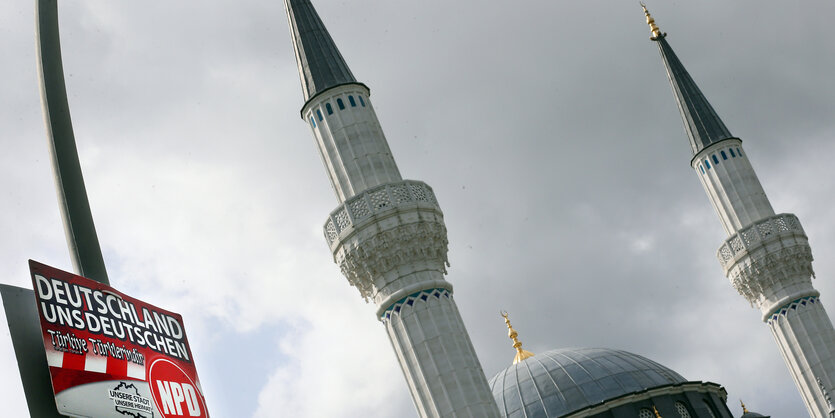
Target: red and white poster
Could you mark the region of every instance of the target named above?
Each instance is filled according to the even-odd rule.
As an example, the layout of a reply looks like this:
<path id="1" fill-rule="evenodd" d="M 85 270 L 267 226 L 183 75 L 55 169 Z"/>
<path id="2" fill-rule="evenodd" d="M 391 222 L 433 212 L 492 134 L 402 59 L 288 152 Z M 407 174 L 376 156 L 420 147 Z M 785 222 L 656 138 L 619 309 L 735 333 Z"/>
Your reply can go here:
<path id="1" fill-rule="evenodd" d="M 41 328 L 58 411 L 67 416 L 138 418 L 209 417 L 181 316 L 127 296 L 104 284 L 29 260 L 30 268 L 41 324 Z"/>

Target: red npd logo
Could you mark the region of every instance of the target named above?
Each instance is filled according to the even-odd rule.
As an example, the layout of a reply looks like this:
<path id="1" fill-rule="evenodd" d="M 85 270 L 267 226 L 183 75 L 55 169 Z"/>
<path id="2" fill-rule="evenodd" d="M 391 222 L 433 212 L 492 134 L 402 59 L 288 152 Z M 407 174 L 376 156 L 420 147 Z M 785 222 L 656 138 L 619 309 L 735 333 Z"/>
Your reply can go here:
<path id="1" fill-rule="evenodd" d="M 208 418 L 208 412 L 205 406 L 203 395 L 189 376 L 178 366 L 173 362 L 164 358 L 159 358 L 152 362 L 149 369 L 149 383 L 155 404 L 165 418 L 182 417 L 193 417 Z"/>

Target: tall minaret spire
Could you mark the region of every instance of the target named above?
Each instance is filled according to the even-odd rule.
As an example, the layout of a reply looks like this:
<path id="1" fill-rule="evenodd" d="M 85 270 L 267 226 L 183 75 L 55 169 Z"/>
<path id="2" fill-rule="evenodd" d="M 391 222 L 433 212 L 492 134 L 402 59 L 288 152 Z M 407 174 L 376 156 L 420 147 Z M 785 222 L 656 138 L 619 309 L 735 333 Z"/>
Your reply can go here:
<path id="1" fill-rule="evenodd" d="M 714 143 L 733 137 L 733 136 L 695 83 L 666 40 L 666 33 L 661 32 L 644 5 L 643 6 L 652 35 L 651 39 L 657 42 L 664 62 L 685 127 L 694 155 Z"/>
<path id="2" fill-rule="evenodd" d="M 305 99 L 306 100 L 327 89 L 344 84 L 357 82 L 310 1 L 304 0 L 286 0 L 286 9 L 290 23 L 290 27 Z"/>
<path id="3" fill-rule="evenodd" d="M 445 279 L 447 260 L 447 235 L 442 213 L 432 188 L 422 182 L 402 179 L 370 100 L 368 87 L 356 81 L 309 0 L 285 0 L 305 101 L 300 114 L 310 127 L 339 203 L 325 223 L 324 234 L 334 258 L 351 285 L 356 287 L 364 299 L 373 301 L 377 307 L 376 316 L 384 325 L 402 370 L 420 417 L 499 417 L 499 412 L 453 297 L 453 286 Z"/>
<path id="4" fill-rule="evenodd" d="M 720 247 L 717 255 L 726 275 L 738 292 L 761 311 L 763 321 L 768 324 L 811 416 L 815 418 L 828 418 L 830 409 L 821 387 L 835 387 L 835 329 L 821 302 L 819 292 L 812 286 L 811 279 L 814 275 L 811 263 L 813 259 L 807 237 L 797 217 L 790 213 L 775 214 L 739 139 L 732 136 L 676 56 L 648 12 L 644 7 L 653 40 L 657 43 L 680 110 L 693 153 L 691 163 L 719 217 L 728 237 Z"/>
<path id="5" fill-rule="evenodd" d="M 655 40 L 661 37 L 666 36 L 660 30 L 656 24 L 654 19 L 651 15 L 643 2 L 640 2 L 646 17 L 646 21 L 650 28 L 652 35 L 649 39 Z"/>
<path id="6" fill-rule="evenodd" d="M 370 92 L 367 86 L 356 81 L 324 25 L 309 0 L 285 0 L 286 8 L 305 100 L 301 115 L 310 124 L 328 174 L 340 203 L 363 190 L 389 182 L 402 180 L 380 125 L 368 99 Z"/>

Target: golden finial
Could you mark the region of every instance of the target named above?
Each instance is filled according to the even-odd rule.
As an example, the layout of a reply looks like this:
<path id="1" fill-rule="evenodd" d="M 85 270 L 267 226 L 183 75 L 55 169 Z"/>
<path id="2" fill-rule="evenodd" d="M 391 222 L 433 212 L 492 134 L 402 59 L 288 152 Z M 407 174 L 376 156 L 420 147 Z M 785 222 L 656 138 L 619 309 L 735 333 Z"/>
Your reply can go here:
<path id="1" fill-rule="evenodd" d="M 657 418 L 662 418 L 662 417 L 656 408 L 656 407 L 654 404 L 652 407 L 654 413 L 656 417 Z"/>
<path id="2" fill-rule="evenodd" d="M 508 334 L 509 338 L 514 342 L 513 346 L 517 351 L 514 359 L 513 364 L 515 364 L 534 355 L 535 354 L 528 351 L 522 349 L 522 343 L 517 339 L 518 333 L 513 329 L 509 320 L 507 312 L 502 311 L 501 313 L 508 328 Z"/>
<path id="3" fill-rule="evenodd" d="M 746 407 L 742 400 L 740 398 L 740 403 L 743 410 L 743 414 L 749 413 L 749 412 Z"/>
<path id="4" fill-rule="evenodd" d="M 649 39 L 655 40 L 666 35 L 667 34 L 662 34 L 660 30 L 656 24 L 654 18 L 650 14 L 645 4 L 642 2 L 640 2 L 646 16 L 646 22 L 650 27 L 652 35 Z"/>

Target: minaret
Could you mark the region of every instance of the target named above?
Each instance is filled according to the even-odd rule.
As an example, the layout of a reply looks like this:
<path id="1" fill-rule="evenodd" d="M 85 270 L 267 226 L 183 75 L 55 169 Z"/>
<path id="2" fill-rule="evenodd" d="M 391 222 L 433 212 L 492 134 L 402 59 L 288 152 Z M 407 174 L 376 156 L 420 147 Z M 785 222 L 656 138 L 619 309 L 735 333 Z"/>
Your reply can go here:
<path id="1" fill-rule="evenodd" d="M 829 407 L 816 379 L 820 378 L 826 388 L 835 387 L 835 330 L 810 279 L 814 276 L 811 263 L 813 259 L 806 235 L 797 217 L 790 213 L 775 214 L 739 139 L 731 134 L 694 82 L 667 42 L 665 38 L 644 6 L 645 14 L 652 33 L 651 39 L 657 43 L 681 113 L 693 153 L 691 165 L 702 184 L 728 236 L 719 249 L 718 256 L 722 268 L 736 290 L 750 303 L 760 309 L 763 321 L 769 326 L 811 416 L 817 418 L 828 417 Z"/>
<path id="2" fill-rule="evenodd" d="M 453 287 L 445 278 L 447 262 L 447 233 L 440 208 L 431 187 L 422 182 L 402 179 L 370 100 L 368 87 L 355 79 L 309 0 L 285 0 L 305 101 L 301 111 L 302 118 L 310 127 L 339 203 L 325 223 L 324 234 L 334 258 L 351 285 L 356 287 L 364 299 L 373 301 L 377 307 L 376 316 L 384 325 L 405 377 L 419 415 L 425 417 L 498 417 L 498 411 L 483 371 L 453 298 Z"/>

